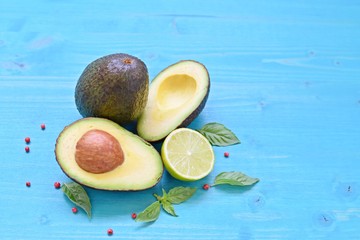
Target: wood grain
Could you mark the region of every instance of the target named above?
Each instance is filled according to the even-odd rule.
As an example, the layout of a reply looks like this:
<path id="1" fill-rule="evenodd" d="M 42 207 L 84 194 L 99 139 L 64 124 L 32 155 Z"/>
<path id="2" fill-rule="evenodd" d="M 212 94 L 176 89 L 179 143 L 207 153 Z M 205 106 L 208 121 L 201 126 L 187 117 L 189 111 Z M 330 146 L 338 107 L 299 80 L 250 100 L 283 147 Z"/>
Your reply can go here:
<path id="1" fill-rule="evenodd" d="M 84 1 L 54 1 L 48 0 L 26 1 L 0 1 L 0 144 L 1 148 L 0 167 L 0 239 L 7 239 L 199 239 L 360 239 L 360 179 L 359 175 L 360 145 L 360 5 L 357 1 L 245 1 L 241 0 L 215 1 L 122 1 L 107 3 L 98 0 Z M 56 181 L 69 181 L 57 165 L 53 153 L 55 141 L 63 127 L 80 118 L 74 102 L 74 88 L 77 80 L 86 65 L 97 58 L 115 52 L 125 52 L 141 58 L 148 66 L 150 78 L 169 65 L 183 59 L 194 59 L 205 64 L 211 76 L 211 90 L 208 102 L 203 112 L 189 127 L 196 129 L 209 122 L 221 122 L 237 134 L 242 144 L 224 148 L 215 147 L 216 163 L 214 171 L 205 179 L 192 183 L 185 183 L 174 180 L 166 172 L 159 185 L 147 191 L 126 193 L 120 192 L 107 192 L 87 189 L 93 204 L 93 219 L 89 221 L 83 211 L 75 215 L 71 212 L 72 204 L 52 185 Z M 162 212 L 158 221 L 150 225 L 136 223 L 131 218 L 131 213 L 141 211 L 154 200 L 152 193 L 180 185 L 200 187 L 197 194 L 186 203 L 176 206 L 177 219 Z M 211 183 L 218 173 L 233 169 L 261 179 L 254 187 L 241 189 L 224 186 L 202 191 L 201 186 L 205 183 Z M 30 154 L 24 151 L 26 135 L 31 137 Z M 110 237 L 106 234 L 107 228 L 113 228 L 115 234 Z M 225 150 L 231 153 L 229 158 L 222 157 Z M 46 124 L 46 130 L 39 129 L 41 122 Z M 26 188 L 25 181 L 31 181 L 32 187 Z"/>

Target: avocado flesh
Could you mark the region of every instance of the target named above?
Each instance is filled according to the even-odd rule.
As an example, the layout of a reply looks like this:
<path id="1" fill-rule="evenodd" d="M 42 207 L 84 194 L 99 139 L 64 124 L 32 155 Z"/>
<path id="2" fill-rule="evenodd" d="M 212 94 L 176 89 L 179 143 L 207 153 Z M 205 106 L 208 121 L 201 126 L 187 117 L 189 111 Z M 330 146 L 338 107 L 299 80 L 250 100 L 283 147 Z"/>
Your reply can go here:
<path id="1" fill-rule="evenodd" d="M 77 121 L 64 128 L 57 139 L 55 151 L 57 161 L 64 173 L 73 180 L 81 184 L 95 189 L 119 191 L 133 191 L 151 188 L 159 182 L 162 176 L 163 170 L 163 166 L 161 156 L 153 146 L 142 139 L 113 122 L 109 120 L 101 118 L 93 118 L 89 117 Z M 124 155 L 124 161 L 121 165 L 110 171 L 105 173 L 91 173 L 84 170 L 78 165 L 75 159 L 76 144 L 83 134 L 94 129 L 101 130 L 109 133 L 117 139 L 121 145 Z"/>
<path id="2" fill-rule="evenodd" d="M 128 123 L 137 119 L 145 108 L 148 96 L 149 82 L 148 70 L 144 62 L 133 56 L 122 53 L 116 53 L 99 58 L 90 63 L 84 70 L 78 80 L 75 90 L 75 103 L 80 114 L 84 117 L 99 117 L 109 119 L 119 124 L 123 124 Z"/>
<path id="3" fill-rule="evenodd" d="M 146 140 L 152 142 L 160 140 L 166 137 L 173 130 L 180 127 L 185 127 L 191 123 L 200 113 L 203 109 L 207 100 L 210 88 L 210 80 L 208 72 L 204 65 L 198 62 L 190 60 L 178 62 L 168 67 L 158 74 L 150 84 L 148 101 L 144 111 L 138 120 L 137 129 L 139 135 Z"/>

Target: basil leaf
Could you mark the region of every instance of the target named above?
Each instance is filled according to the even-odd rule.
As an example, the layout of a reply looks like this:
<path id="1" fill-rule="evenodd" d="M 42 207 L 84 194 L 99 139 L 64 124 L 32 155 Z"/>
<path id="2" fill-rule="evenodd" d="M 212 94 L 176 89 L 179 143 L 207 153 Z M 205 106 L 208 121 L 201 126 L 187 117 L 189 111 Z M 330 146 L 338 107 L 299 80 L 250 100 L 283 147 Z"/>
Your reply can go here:
<path id="1" fill-rule="evenodd" d="M 165 200 L 161 202 L 162 204 L 163 209 L 168 213 L 173 216 L 177 216 L 176 214 L 173 206 L 169 201 Z"/>
<path id="2" fill-rule="evenodd" d="M 91 217 L 91 205 L 90 200 L 85 190 L 81 185 L 74 182 L 69 182 L 71 183 L 63 183 L 61 188 L 62 190 L 69 199 L 71 201 L 78 206 L 84 210 L 87 214 L 90 219 Z"/>
<path id="3" fill-rule="evenodd" d="M 163 196 L 162 197 L 163 199 L 167 198 L 167 194 L 165 190 L 163 188 L 162 190 Z"/>
<path id="4" fill-rule="evenodd" d="M 168 192 L 166 200 L 174 204 L 179 204 L 187 200 L 188 199 L 195 193 L 196 189 L 197 188 L 185 187 L 175 187 Z"/>
<path id="5" fill-rule="evenodd" d="M 237 144 L 241 143 L 240 142 L 240 141 L 232 131 L 223 125 L 219 123 L 208 123 L 198 130 L 201 134 L 207 138 L 210 143 L 214 146 L 227 146 Z"/>
<path id="6" fill-rule="evenodd" d="M 240 172 L 236 172 L 232 171 L 234 172 L 223 172 L 216 176 L 215 180 L 213 185 L 227 184 L 231 185 L 240 186 L 247 186 L 252 185 L 258 182 L 260 180 L 257 178 L 253 178 L 246 175 Z"/>
<path id="7" fill-rule="evenodd" d="M 161 207 L 160 202 L 161 201 L 156 201 L 147 207 L 145 210 L 138 214 L 137 218 L 136 216 L 136 221 L 145 222 L 151 222 L 157 220 L 160 214 Z"/>

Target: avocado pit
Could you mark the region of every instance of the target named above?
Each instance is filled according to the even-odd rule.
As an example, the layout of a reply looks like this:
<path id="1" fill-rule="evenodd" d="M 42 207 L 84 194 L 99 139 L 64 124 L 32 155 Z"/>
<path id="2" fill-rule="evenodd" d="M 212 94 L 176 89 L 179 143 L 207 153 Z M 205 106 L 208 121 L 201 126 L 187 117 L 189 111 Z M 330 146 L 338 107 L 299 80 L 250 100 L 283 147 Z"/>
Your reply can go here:
<path id="1" fill-rule="evenodd" d="M 92 129 L 85 133 L 78 141 L 76 145 L 75 160 L 79 167 L 88 172 L 97 174 L 101 173 L 105 173 L 110 171 L 121 165 L 124 161 L 124 154 L 120 144 L 118 140 L 110 134 L 104 131 L 96 129 Z"/>

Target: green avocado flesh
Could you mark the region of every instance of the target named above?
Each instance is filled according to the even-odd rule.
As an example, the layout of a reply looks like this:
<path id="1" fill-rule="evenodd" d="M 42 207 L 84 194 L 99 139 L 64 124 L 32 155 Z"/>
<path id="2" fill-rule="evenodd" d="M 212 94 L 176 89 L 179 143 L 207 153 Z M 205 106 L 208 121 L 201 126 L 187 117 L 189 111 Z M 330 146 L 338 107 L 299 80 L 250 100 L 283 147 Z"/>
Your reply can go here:
<path id="1" fill-rule="evenodd" d="M 149 79 L 147 66 L 139 59 L 131 55 L 120 53 L 105 56 L 97 59 L 89 64 L 82 73 L 77 83 L 75 90 L 75 103 L 80 114 L 84 117 L 100 117 L 109 119 L 120 124 L 124 124 L 136 120 L 140 115 L 144 109 L 147 102 L 149 87 Z"/>
<path id="2" fill-rule="evenodd" d="M 148 101 L 144 111 L 138 120 L 137 129 L 139 135 L 146 140 L 151 142 L 160 140 L 164 138 L 175 129 L 181 127 L 185 127 L 191 123 L 200 113 L 203 109 L 207 100 L 210 88 L 210 78 L 207 70 L 205 66 L 198 62 L 190 60 L 178 62 L 168 67 L 158 74 L 153 80 L 150 85 Z"/>
<path id="3" fill-rule="evenodd" d="M 151 188 L 159 182 L 162 176 L 163 170 L 163 165 L 160 154 L 153 146 L 136 135 L 128 131 L 112 121 L 102 118 L 97 118 L 89 117 L 77 121 L 64 128 L 57 139 L 55 151 L 57 161 L 64 173 L 73 180 L 81 184 L 95 189 L 119 191 L 133 191 Z M 111 170 L 103 173 L 95 173 L 89 172 L 80 167 L 76 160 L 75 156 L 77 151 L 77 145 L 84 134 L 95 131 L 96 132 L 105 132 L 111 135 L 121 146 L 123 157 L 123 162 Z M 95 143 L 90 150 L 97 151 L 95 146 L 101 146 L 103 143 Z M 99 137 L 94 141 L 101 141 Z M 97 155 L 93 153 L 95 160 Z"/>

